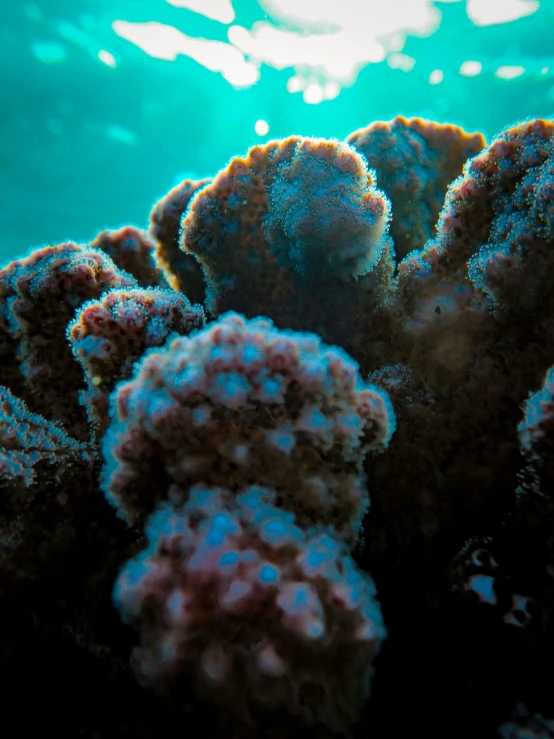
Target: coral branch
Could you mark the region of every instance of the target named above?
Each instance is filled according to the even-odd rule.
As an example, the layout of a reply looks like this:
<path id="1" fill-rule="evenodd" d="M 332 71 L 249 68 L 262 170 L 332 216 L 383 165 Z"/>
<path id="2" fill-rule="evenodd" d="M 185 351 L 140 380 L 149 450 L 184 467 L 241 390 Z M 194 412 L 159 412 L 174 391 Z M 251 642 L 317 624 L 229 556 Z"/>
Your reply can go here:
<path id="1" fill-rule="evenodd" d="M 210 183 L 210 179 L 193 180 L 185 179 L 175 187 L 153 206 L 150 216 L 150 233 L 157 242 L 155 255 L 157 263 L 163 271 L 171 288 L 184 294 L 193 303 L 204 303 L 205 297 L 205 280 L 203 271 L 197 260 L 192 254 L 183 252 L 180 248 L 182 220 L 190 202 L 194 195 Z"/>
<path id="2" fill-rule="evenodd" d="M 187 334 L 204 326 L 204 312 L 199 305 L 192 306 L 182 294 L 158 289 L 142 290 L 111 291 L 98 300 L 84 305 L 73 322 L 69 324 L 67 333 L 75 356 L 82 366 L 88 389 L 81 394 L 81 399 L 88 411 L 91 424 L 95 427 L 97 438 L 102 435 L 108 424 L 108 397 L 119 381 L 130 377 L 133 366 L 148 349 L 162 346 L 171 336 Z"/>
<path id="3" fill-rule="evenodd" d="M 162 690 L 184 678 L 199 698 L 209 699 L 219 705 L 221 725 L 245 723 L 254 737 L 259 714 L 276 714 L 279 721 L 288 714 L 291 724 L 320 725 L 343 735 L 358 717 L 369 694 L 372 662 L 386 636 L 372 580 L 358 570 L 343 544 L 328 531 L 302 531 L 296 524 L 294 515 L 275 506 L 276 495 L 267 489 L 249 488 L 239 494 L 200 486 L 192 488 L 188 502 L 180 510 L 163 503 L 147 524 L 148 548 L 125 566 L 116 583 L 113 600 L 125 619 L 139 626 L 143 644 L 135 654 L 142 680 Z"/>
<path id="4" fill-rule="evenodd" d="M 66 327 L 80 305 L 112 288 L 134 287 L 136 283 L 129 275 L 118 270 L 112 260 L 101 252 L 72 243 L 36 249 L 28 258 L 12 262 L 0 272 L 0 306 L 1 324 L 4 331 L 3 344 L 5 349 L 10 348 L 12 352 L 0 369 L 0 381 L 19 394 L 32 411 L 62 422 L 72 434 L 81 439 L 87 439 L 88 432 L 78 400 L 78 392 L 83 386 L 82 374 L 66 341 Z M 15 387 L 11 384 L 18 371 Z"/>
<path id="5" fill-rule="evenodd" d="M 115 230 L 105 230 L 99 233 L 90 244 L 90 249 L 101 250 L 109 256 L 119 268 L 133 276 L 141 287 L 168 287 L 162 272 L 157 265 L 155 258 L 156 243 L 149 237 L 148 233 L 131 226 L 126 226 Z"/>
<path id="6" fill-rule="evenodd" d="M 107 463 L 103 475 L 104 492 L 129 522 L 144 520 L 160 498 L 186 499 L 191 486 L 199 482 L 238 489 L 252 483 L 275 487 L 284 508 L 296 510 L 300 522 L 316 521 L 333 525 L 352 541 L 358 535 L 362 516 L 369 502 L 361 466 L 367 451 L 384 449 L 394 431 L 394 415 L 387 394 L 360 380 L 356 364 L 339 349 L 323 345 L 316 336 L 276 330 L 266 318 L 249 321 L 231 312 L 192 337 L 176 339 L 164 350 L 146 355 L 131 381 L 119 385 L 114 397 L 111 425 L 102 444 Z"/>
<path id="7" fill-rule="evenodd" d="M 393 217 L 391 231 L 397 256 L 400 260 L 414 250 L 421 250 L 434 233 L 437 218 L 444 202 L 447 186 L 461 174 L 463 166 L 467 159 L 478 153 L 485 145 L 485 140 L 481 133 L 468 134 L 460 127 L 449 124 L 441 124 L 419 118 L 408 118 L 398 116 L 388 122 L 375 122 L 351 134 L 345 140 L 364 156 L 377 175 L 377 183 L 391 200 Z"/>

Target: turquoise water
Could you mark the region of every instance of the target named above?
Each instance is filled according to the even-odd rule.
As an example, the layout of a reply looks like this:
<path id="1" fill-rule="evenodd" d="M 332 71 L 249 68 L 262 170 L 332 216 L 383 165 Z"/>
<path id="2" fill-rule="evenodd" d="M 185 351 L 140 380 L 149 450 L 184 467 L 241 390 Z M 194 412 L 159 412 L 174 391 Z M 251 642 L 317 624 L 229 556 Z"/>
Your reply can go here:
<path id="1" fill-rule="evenodd" d="M 100 229 L 128 223 L 144 226 L 153 202 L 184 176 L 213 176 L 234 155 L 243 154 L 252 144 L 292 134 L 342 137 L 374 120 L 417 115 L 485 132 L 487 138 L 521 118 L 554 115 L 554 53 L 551 42 L 554 19 L 553 0 L 473 0 L 452 2 L 345 0 L 339 3 L 281 0 L 120 0 L 48 0 L 5 4 L 0 32 L 2 76 L 1 203 L 2 259 L 20 256 L 39 244 L 90 240 Z"/>

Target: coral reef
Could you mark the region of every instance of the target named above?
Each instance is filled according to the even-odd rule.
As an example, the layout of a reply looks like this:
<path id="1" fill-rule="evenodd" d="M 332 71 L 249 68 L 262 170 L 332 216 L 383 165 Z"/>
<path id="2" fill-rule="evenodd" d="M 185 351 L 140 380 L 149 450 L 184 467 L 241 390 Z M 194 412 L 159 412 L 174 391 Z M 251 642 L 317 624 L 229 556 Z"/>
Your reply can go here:
<path id="1" fill-rule="evenodd" d="M 394 242 L 397 257 L 401 259 L 414 250 L 422 249 L 434 234 L 437 218 L 443 205 L 447 187 L 462 171 L 462 167 L 468 159 L 478 153 L 485 145 L 485 139 L 481 133 L 468 134 L 461 127 L 422 119 L 399 116 L 388 122 L 375 122 L 351 134 L 346 141 L 365 157 L 370 167 L 376 171 L 379 184 L 391 201 L 393 216 L 390 229 Z"/>
<path id="2" fill-rule="evenodd" d="M 542 119 L 519 122 L 489 142 L 456 126 L 400 117 L 355 131 L 345 142 L 296 136 L 254 147 L 209 180 L 185 180 L 153 206 L 148 232 L 131 226 L 100 233 L 91 244 L 68 243 L 41 248 L 0 270 L 0 555 L 0 656 L 8 680 L 5 720 L 11 721 L 23 691 L 41 710 L 16 717 L 21 731 L 52 729 L 61 737 L 149 739 L 185 726 L 190 736 L 283 739 L 385 738 L 423 730 L 427 736 L 551 736 L 554 645 L 554 290 L 554 122 Z"/>

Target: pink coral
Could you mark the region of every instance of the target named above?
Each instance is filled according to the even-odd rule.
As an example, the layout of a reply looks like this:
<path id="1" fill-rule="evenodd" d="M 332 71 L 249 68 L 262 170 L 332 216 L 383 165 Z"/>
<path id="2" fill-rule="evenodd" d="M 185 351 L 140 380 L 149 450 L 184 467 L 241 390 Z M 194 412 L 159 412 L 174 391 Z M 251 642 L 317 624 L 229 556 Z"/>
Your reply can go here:
<path id="1" fill-rule="evenodd" d="M 184 335 L 204 326 L 204 312 L 200 305 L 191 306 L 188 300 L 181 294 L 159 289 L 128 290 L 112 290 L 99 300 L 85 304 L 66 331 L 75 356 L 82 366 L 88 389 L 81 394 L 81 399 L 90 414 L 90 421 L 96 427 L 97 435 L 101 435 L 108 424 L 108 397 L 118 381 L 130 377 L 134 363 L 140 359 L 147 349 L 162 346 L 170 336 Z"/>
<path id="2" fill-rule="evenodd" d="M 238 314 L 229 313 L 193 336 L 175 339 L 166 349 L 145 356 L 131 381 L 119 385 L 113 399 L 112 423 L 104 439 L 103 448 L 107 463 L 102 482 L 108 497 L 126 519 L 135 523 L 151 512 L 159 498 L 186 499 L 191 486 L 199 482 L 238 489 L 253 483 L 275 487 L 282 505 L 297 512 L 300 521 L 314 521 L 331 524 L 350 539 L 355 539 L 369 501 L 361 465 L 369 450 L 382 451 L 394 431 L 394 415 L 387 394 L 360 380 L 356 363 L 336 347 L 325 347 L 315 335 L 278 331 L 267 318 L 248 321 Z"/>
<path id="3" fill-rule="evenodd" d="M 140 628 L 143 646 L 134 653 L 144 682 L 167 688 L 176 679 L 185 678 L 197 695 L 216 703 L 223 712 L 222 723 L 231 715 L 255 731 L 255 718 L 263 712 L 286 714 L 306 725 L 323 725 L 332 731 L 344 733 L 358 717 L 369 694 L 373 660 L 385 635 L 373 582 L 355 566 L 344 545 L 329 530 L 300 530 L 293 514 L 275 507 L 275 493 L 252 486 L 238 495 L 226 490 L 195 486 L 181 510 L 163 503 L 147 524 L 148 548 L 125 566 L 116 583 L 114 600 L 123 617 Z"/>

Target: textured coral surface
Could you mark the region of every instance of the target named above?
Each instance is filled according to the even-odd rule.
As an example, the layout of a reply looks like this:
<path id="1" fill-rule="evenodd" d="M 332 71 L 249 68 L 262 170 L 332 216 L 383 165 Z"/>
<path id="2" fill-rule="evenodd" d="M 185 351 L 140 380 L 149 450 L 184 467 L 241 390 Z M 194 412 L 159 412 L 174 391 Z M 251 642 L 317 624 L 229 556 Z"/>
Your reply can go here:
<path id="1" fill-rule="evenodd" d="M 113 396 L 112 422 L 102 442 L 107 463 L 102 480 L 107 495 L 125 519 L 135 523 L 150 513 L 159 498 L 186 499 L 192 485 L 202 482 L 239 489 L 248 484 L 274 485 L 285 508 L 295 510 L 304 523 L 320 521 L 330 524 L 351 541 L 355 541 L 369 500 L 361 465 L 367 453 L 385 448 L 394 430 L 394 415 L 386 394 L 359 378 L 356 364 L 336 348 L 323 346 L 318 337 L 275 330 L 268 319 L 247 320 L 231 312 L 192 337 L 174 339 L 162 352 L 150 353 L 138 366 L 133 379 L 119 385 Z"/>
<path id="2" fill-rule="evenodd" d="M 153 206 L 147 231 L 131 226 L 100 233 L 92 243 L 46 246 L 0 269 L 0 647 L 5 725 L 30 736 L 41 730 L 63 737 L 149 739 L 178 731 L 194 739 L 228 736 L 233 739 L 441 737 L 552 737 L 554 705 L 554 122 L 530 119 L 508 128 L 489 143 L 452 125 L 400 117 L 355 131 L 345 142 L 296 136 L 253 148 L 206 181 L 184 180 Z"/>
<path id="3" fill-rule="evenodd" d="M 370 167 L 376 171 L 379 185 L 391 200 L 393 213 L 391 231 L 395 244 L 397 256 L 402 258 L 415 249 L 423 248 L 428 239 L 433 236 L 437 218 L 444 202 L 447 186 L 460 174 L 467 159 L 480 151 L 485 146 L 485 139 L 481 133 L 468 134 L 462 128 L 449 124 L 442 124 L 417 118 L 408 119 L 403 116 L 398 116 L 389 122 L 375 122 L 353 133 L 347 138 L 347 142 L 366 157 Z"/>
<path id="4" fill-rule="evenodd" d="M 115 585 L 114 601 L 125 619 L 139 624 L 143 643 L 135 655 L 143 681 L 158 684 L 185 677 L 203 698 L 217 703 L 223 725 L 231 721 L 245 722 L 255 732 L 255 716 L 262 710 L 275 714 L 283 711 L 308 727 L 319 724 L 343 733 L 355 719 L 369 694 L 373 659 L 385 634 L 372 580 L 357 569 L 344 544 L 330 532 L 316 528 L 304 531 L 295 524 L 295 515 L 276 506 L 276 493 L 260 488 L 247 488 L 241 494 L 198 486 L 192 489 L 188 502 L 180 509 L 163 503 L 147 524 L 148 548 L 125 566 Z M 237 632 L 240 619 L 249 626 Z"/>

